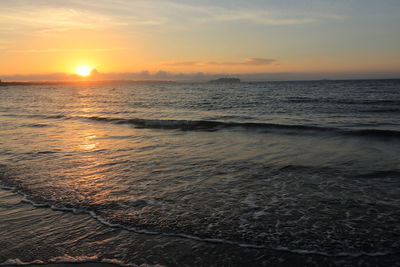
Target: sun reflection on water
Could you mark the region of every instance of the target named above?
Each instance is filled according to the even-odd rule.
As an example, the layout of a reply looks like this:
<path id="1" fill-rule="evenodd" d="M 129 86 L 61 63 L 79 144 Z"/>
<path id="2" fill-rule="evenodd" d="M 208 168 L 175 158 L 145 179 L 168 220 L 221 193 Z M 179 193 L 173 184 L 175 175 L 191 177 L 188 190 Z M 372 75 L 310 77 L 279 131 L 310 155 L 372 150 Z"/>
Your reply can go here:
<path id="1" fill-rule="evenodd" d="M 95 142 L 96 136 L 96 135 L 88 133 L 88 135 L 83 137 L 82 143 L 80 147 L 85 150 L 92 150 L 96 148 L 99 143 L 97 140 Z"/>

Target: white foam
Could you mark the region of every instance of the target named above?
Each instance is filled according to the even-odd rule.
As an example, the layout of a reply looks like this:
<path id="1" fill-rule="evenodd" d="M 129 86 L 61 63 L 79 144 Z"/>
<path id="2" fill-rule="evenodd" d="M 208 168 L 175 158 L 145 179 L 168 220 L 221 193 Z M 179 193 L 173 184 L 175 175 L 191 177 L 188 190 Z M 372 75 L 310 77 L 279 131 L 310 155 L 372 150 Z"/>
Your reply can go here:
<path id="1" fill-rule="evenodd" d="M 241 247 L 257 249 L 268 249 L 289 252 L 299 254 L 313 254 L 331 257 L 348 257 L 371 256 L 383 256 L 393 253 L 390 251 L 382 251 L 367 253 L 368 252 L 350 253 L 342 252 L 333 254 L 320 251 L 301 249 L 295 249 L 281 246 L 273 247 L 252 244 L 242 243 L 236 241 L 214 238 L 203 238 L 191 235 L 179 233 L 168 233 L 152 231 L 144 229 L 140 229 L 135 227 L 129 227 L 119 224 L 109 222 L 105 218 L 98 216 L 95 212 L 87 210 L 55 206 L 48 203 L 37 203 L 27 198 L 27 195 L 14 187 L 1 186 L 3 188 L 21 194 L 24 202 L 29 203 L 36 207 L 48 207 L 53 210 L 60 211 L 71 212 L 75 214 L 84 213 L 89 215 L 104 225 L 114 228 L 118 228 L 140 234 L 159 235 L 189 239 L 202 242 L 215 243 L 234 245 Z M 250 207 L 260 207 L 255 204 L 255 195 L 250 194 L 241 202 L 246 204 Z M 120 265 L 123 266 L 132 266 L 130 265 Z M 27 263 L 31 265 L 35 263 Z M 279 222 L 278 220 L 277 225 L 278 227 Z"/>
<path id="2" fill-rule="evenodd" d="M 0 266 L 15 265 L 20 266 L 24 265 L 39 264 L 44 264 L 44 262 L 39 260 L 29 261 L 31 262 L 25 262 L 17 258 L 15 259 L 9 259 L 2 263 L 0 263 Z"/>
<path id="3" fill-rule="evenodd" d="M 259 207 L 256 203 L 257 199 L 255 195 L 252 193 L 251 193 L 246 196 L 246 198 L 241 202 L 243 203 L 249 207 L 252 208 L 259 208 Z"/>
<path id="4" fill-rule="evenodd" d="M 342 253 L 332 254 L 314 250 L 297 249 L 293 249 L 285 247 L 280 246 L 275 248 L 277 250 L 289 252 L 299 254 L 313 254 L 320 255 L 328 257 L 351 257 L 370 256 L 370 257 L 383 256 L 388 255 L 392 253 L 392 251 L 373 252 L 369 253 L 368 252 L 352 253 L 340 252 Z"/>

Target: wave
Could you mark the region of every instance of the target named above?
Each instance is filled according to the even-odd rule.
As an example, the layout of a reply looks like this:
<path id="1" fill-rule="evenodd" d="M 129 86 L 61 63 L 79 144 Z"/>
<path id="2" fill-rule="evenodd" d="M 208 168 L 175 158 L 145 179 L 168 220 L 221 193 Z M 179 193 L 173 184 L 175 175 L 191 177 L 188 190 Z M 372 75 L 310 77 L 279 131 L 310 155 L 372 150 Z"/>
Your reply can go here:
<path id="1" fill-rule="evenodd" d="M 371 100 L 341 99 L 320 98 L 300 97 L 289 97 L 284 101 L 291 103 L 325 103 L 338 104 L 359 105 L 400 105 L 400 100 L 383 99 L 379 100 Z"/>
<path id="2" fill-rule="evenodd" d="M 364 110 L 360 112 L 371 113 L 398 113 L 400 112 L 400 108 L 384 108 L 382 109 L 376 109 Z"/>
<path id="3" fill-rule="evenodd" d="M 328 131 L 334 128 L 326 128 L 314 126 L 296 125 L 270 124 L 272 123 L 243 122 L 225 122 L 219 121 L 197 120 L 168 120 L 148 119 L 132 118 L 134 119 L 111 118 L 92 116 L 94 117 L 78 117 L 80 118 L 87 119 L 95 121 L 100 121 L 111 122 L 117 124 L 131 124 L 136 126 L 139 128 L 153 128 L 170 129 L 193 130 L 214 130 L 226 128 L 238 128 L 257 129 L 257 128 L 266 130 L 270 129 L 291 130 Z"/>
<path id="4" fill-rule="evenodd" d="M 49 208 L 56 211 L 71 212 L 74 214 L 87 214 L 104 225 L 113 228 L 118 228 L 126 230 L 132 232 L 141 234 L 154 235 L 158 235 L 183 238 L 203 242 L 225 244 L 232 245 L 245 248 L 260 249 L 266 249 L 268 246 L 261 245 L 251 244 L 217 238 L 206 238 L 188 234 L 167 232 L 153 231 L 141 228 L 127 226 L 122 224 L 111 222 L 95 213 L 94 211 L 87 209 L 67 207 L 58 204 L 54 204 L 46 202 L 35 201 L 30 199 L 27 193 L 23 192 L 18 187 L 10 186 L 0 183 L 0 188 L 14 192 L 22 196 L 22 201 L 35 207 L 42 208 Z M 323 252 L 320 252 L 322 255 L 331 256 Z M 280 248 L 269 248 L 276 250 L 280 251 Z M 318 254 L 319 252 L 312 252 L 312 254 Z M 2 265 L 0 262 L 0 266 Z"/>
<path id="5" fill-rule="evenodd" d="M 328 127 L 305 125 L 276 124 L 272 123 L 252 122 L 230 122 L 207 120 L 183 120 L 171 119 L 169 120 L 133 118 L 132 119 L 111 117 L 89 116 L 43 115 L 27 115 L 30 117 L 45 119 L 57 119 L 68 120 L 72 119 L 87 120 L 99 122 L 103 122 L 117 124 L 126 124 L 135 126 L 137 128 L 160 129 L 174 129 L 186 131 L 194 131 L 198 130 L 207 131 L 216 131 L 224 129 L 239 128 L 250 130 L 259 130 L 263 132 L 271 132 L 289 134 L 294 135 L 323 133 L 328 134 L 350 136 L 392 139 L 400 139 L 400 131 L 393 130 L 369 129 L 355 129 Z"/>
<path id="6" fill-rule="evenodd" d="M 109 122 L 117 124 L 130 124 L 135 126 L 138 128 L 172 129 L 189 130 L 210 130 L 215 131 L 221 129 L 233 128 L 256 129 L 267 131 L 279 131 L 293 134 L 310 133 L 329 133 L 345 135 L 381 138 L 400 138 L 400 131 L 390 130 L 368 129 L 356 130 L 344 129 L 329 127 L 325 127 L 302 125 L 292 125 L 268 123 L 248 122 L 228 122 L 199 120 L 170 120 L 142 119 L 136 118 L 132 119 L 111 118 L 93 116 L 91 117 L 79 117 L 82 118 L 97 121 Z"/>
<path id="7" fill-rule="evenodd" d="M 398 170 L 386 170 L 384 171 L 376 171 L 362 174 L 358 175 L 358 177 L 363 178 L 377 178 L 394 177 L 400 177 L 400 171 Z"/>
<path id="8" fill-rule="evenodd" d="M 345 131 L 344 134 L 356 136 L 361 136 L 383 138 L 400 138 L 400 131 L 390 130 L 384 130 L 370 129 L 367 129 L 363 130 L 359 130 Z"/>
<path id="9" fill-rule="evenodd" d="M 390 249 L 382 251 L 368 252 L 348 252 L 330 253 L 322 251 L 299 248 L 292 248 L 281 246 L 260 245 L 238 242 L 238 241 L 216 238 L 208 238 L 189 234 L 153 231 L 140 228 L 127 226 L 122 224 L 111 222 L 95 213 L 94 211 L 85 209 L 65 207 L 44 202 L 37 202 L 30 199 L 27 194 L 15 187 L 5 185 L 1 183 L 0 188 L 14 192 L 23 196 L 22 202 L 28 203 L 35 207 L 42 208 L 49 208 L 56 211 L 71 212 L 74 214 L 87 214 L 104 225 L 113 228 L 117 228 L 140 234 L 157 235 L 182 238 L 202 242 L 221 244 L 236 246 L 243 248 L 256 249 L 263 250 L 267 249 L 276 251 L 293 253 L 295 254 L 310 255 L 310 254 L 328 257 L 349 257 L 353 258 L 358 257 L 371 257 L 384 256 L 393 254 L 393 251 Z M 97 256 L 89 256 L 73 257 L 66 255 L 65 256 L 52 258 L 46 262 L 39 260 L 35 260 L 31 262 L 24 262 L 19 259 L 9 259 L 2 263 L 0 263 L 0 266 L 9 265 L 29 265 L 33 264 L 62 263 L 110 263 L 122 266 L 135 266 L 116 259 L 101 258 Z"/>

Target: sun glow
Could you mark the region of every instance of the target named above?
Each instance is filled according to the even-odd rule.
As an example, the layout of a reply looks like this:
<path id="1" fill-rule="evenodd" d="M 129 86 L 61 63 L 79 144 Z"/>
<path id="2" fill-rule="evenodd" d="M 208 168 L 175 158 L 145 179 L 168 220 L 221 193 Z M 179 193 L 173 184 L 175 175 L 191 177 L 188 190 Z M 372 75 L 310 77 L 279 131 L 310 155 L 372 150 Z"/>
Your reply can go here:
<path id="1" fill-rule="evenodd" d="M 90 76 L 91 72 L 92 74 L 93 68 L 87 65 L 81 65 L 76 68 L 75 73 L 80 76 L 85 77 Z"/>

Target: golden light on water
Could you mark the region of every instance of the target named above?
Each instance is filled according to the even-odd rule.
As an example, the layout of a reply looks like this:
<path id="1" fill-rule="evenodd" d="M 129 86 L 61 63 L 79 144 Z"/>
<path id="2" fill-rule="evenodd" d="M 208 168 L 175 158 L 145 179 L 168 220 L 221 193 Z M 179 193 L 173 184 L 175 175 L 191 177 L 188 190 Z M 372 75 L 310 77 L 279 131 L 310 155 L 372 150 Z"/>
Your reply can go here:
<path id="1" fill-rule="evenodd" d="M 88 65 L 81 65 L 77 67 L 76 68 L 75 73 L 80 76 L 85 77 L 89 77 L 92 72 L 94 68 Z"/>

